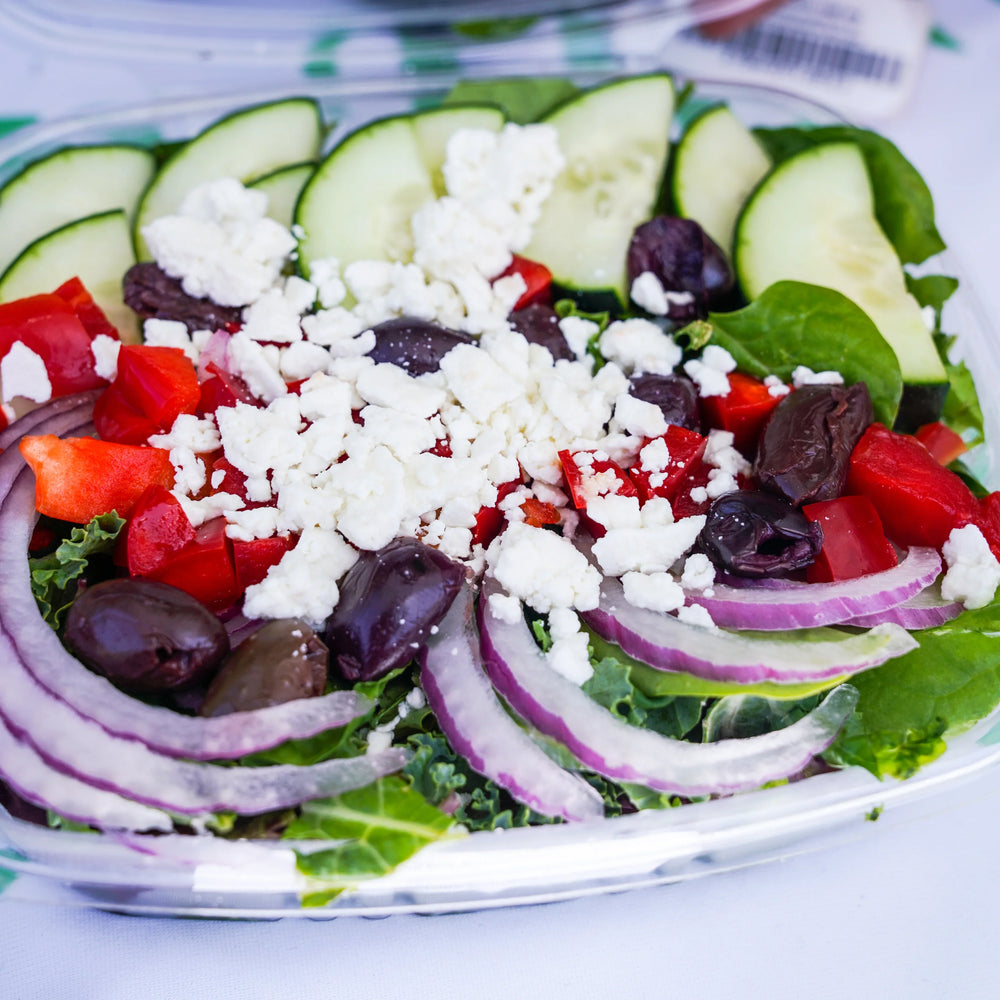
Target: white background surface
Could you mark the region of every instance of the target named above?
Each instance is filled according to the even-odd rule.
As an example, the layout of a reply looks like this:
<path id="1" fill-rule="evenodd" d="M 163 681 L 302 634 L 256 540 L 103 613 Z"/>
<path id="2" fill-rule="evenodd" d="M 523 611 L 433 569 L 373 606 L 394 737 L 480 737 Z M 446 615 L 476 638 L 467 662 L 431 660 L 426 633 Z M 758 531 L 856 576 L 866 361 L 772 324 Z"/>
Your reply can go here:
<path id="1" fill-rule="evenodd" d="M 754 998 L 982 998 L 999 996 L 1000 777 L 999 772 L 910 812 L 862 825 L 854 842 L 780 862 L 658 889 L 545 906 L 462 915 L 371 920 L 236 922 L 136 918 L 0 902 L 0 996 L 7 1000 L 75 1000 L 313 998 L 463 1000 L 519 997 Z M 934 0 L 935 16 L 964 44 L 961 52 L 931 48 L 915 100 L 901 117 L 882 126 L 925 175 L 936 197 L 941 227 L 997 329 L 1000 310 L 997 237 L 1000 214 L 1000 3 L 983 0 Z M 0 68 L 0 94 L 5 108 L 16 108 L 17 82 Z"/>

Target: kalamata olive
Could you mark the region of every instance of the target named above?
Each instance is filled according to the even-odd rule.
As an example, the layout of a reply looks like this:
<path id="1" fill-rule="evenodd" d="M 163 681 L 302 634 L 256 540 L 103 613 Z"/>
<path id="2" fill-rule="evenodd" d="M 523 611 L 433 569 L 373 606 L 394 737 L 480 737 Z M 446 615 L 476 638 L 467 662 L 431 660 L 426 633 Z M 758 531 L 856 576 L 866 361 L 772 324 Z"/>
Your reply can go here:
<path id="1" fill-rule="evenodd" d="M 64 633 L 65 643 L 80 659 L 124 690 L 139 694 L 151 694 L 168 691 L 194 684 L 215 670 L 229 652 L 229 640 L 224 627 L 215 615 L 194 598 L 175 587 L 149 580 L 122 578 L 103 582 L 84 589 L 69 610 Z"/>
<path id="2" fill-rule="evenodd" d="M 273 706 L 297 699 L 323 695 L 327 681 L 328 649 L 308 625 L 297 619 L 280 619 L 268 622 L 242 642 L 225 661 L 211 683 L 200 709 L 202 716 L 215 716 Z"/>
<path id="3" fill-rule="evenodd" d="M 141 317 L 173 320 L 185 323 L 190 331 L 219 329 L 230 323 L 241 322 L 242 308 L 220 306 L 208 299 L 198 299 L 187 294 L 183 289 L 181 280 L 170 277 L 156 264 L 149 261 L 133 265 L 126 273 L 123 280 L 123 294 L 125 303 Z"/>
<path id="4" fill-rule="evenodd" d="M 637 227 L 633 234 L 627 253 L 627 267 L 630 285 L 642 272 L 653 272 L 667 292 L 689 292 L 693 300 L 688 303 L 670 302 L 667 316 L 672 320 L 683 322 L 706 316 L 708 308 L 719 308 L 727 304 L 735 285 L 733 270 L 725 254 L 694 220 L 671 216 L 660 215 Z"/>
<path id="5" fill-rule="evenodd" d="M 512 312 L 509 317 L 509 321 L 513 328 L 531 343 L 538 344 L 546 348 L 555 360 L 575 360 L 576 356 L 566 340 L 559 326 L 559 315 L 550 307 L 541 303 L 532 303 L 522 309 Z"/>
<path id="6" fill-rule="evenodd" d="M 800 510 L 781 497 L 760 491 L 737 491 L 717 498 L 707 512 L 705 524 L 698 538 L 698 545 L 718 567 L 737 575 L 751 577 L 778 576 L 811 565 L 822 546 L 822 529 L 818 523 L 811 523 Z"/>
<path id="7" fill-rule="evenodd" d="M 372 328 L 376 339 L 375 347 L 367 354 L 377 363 L 389 363 L 404 368 L 412 377 L 438 370 L 443 357 L 457 345 L 472 342 L 472 338 L 467 334 L 448 329 L 430 321 L 409 317 L 402 317 L 381 322 Z"/>
<path id="8" fill-rule="evenodd" d="M 784 397 L 771 413 L 760 437 L 754 471 L 761 487 L 783 496 L 795 505 L 837 498 L 843 493 L 851 453 L 865 430 L 873 421 L 873 409 L 867 386 L 861 381 L 849 387 L 833 385 L 805 385 Z"/>
<path id="9" fill-rule="evenodd" d="M 325 637 L 331 656 L 331 666 L 350 681 L 374 679 L 407 662 L 416 655 L 429 632 L 442 618 L 457 595 L 465 575 L 464 568 L 440 552 L 412 538 L 398 538 L 379 551 L 363 553 L 341 582 L 339 603 L 326 622 Z"/>
<path id="10" fill-rule="evenodd" d="M 701 426 L 698 391 L 693 381 L 682 375 L 649 373 L 630 377 L 629 392 L 633 397 L 656 405 L 660 408 L 667 423 L 700 432 Z"/>

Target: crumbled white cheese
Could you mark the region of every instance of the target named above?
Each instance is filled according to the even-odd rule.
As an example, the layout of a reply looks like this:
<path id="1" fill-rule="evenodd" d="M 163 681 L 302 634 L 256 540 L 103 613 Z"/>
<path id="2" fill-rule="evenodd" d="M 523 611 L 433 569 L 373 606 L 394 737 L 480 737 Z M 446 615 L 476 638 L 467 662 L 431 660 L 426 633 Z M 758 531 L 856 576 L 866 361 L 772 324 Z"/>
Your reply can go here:
<path id="1" fill-rule="evenodd" d="M 736 369 L 736 361 L 728 351 L 718 345 L 710 344 L 703 349 L 700 358 L 691 359 L 684 364 L 684 372 L 698 385 L 700 397 L 729 395 L 730 389 L 728 374 Z"/>
<path id="2" fill-rule="evenodd" d="M 661 571 L 649 573 L 630 571 L 621 577 L 625 599 L 633 606 L 665 613 L 675 611 L 684 605 L 684 593 L 680 586 L 668 572 Z"/>
<path id="3" fill-rule="evenodd" d="M 559 320 L 559 328 L 567 343 L 577 359 L 582 360 L 588 358 L 587 350 L 590 340 L 599 332 L 600 328 L 596 322 L 577 316 L 568 316 Z"/>
<path id="4" fill-rule="evenodd" d="M 687 557 L 685 561 L 680 582 L 684 589 L 706 592 L 711 588 L 715 581 L 716 575 L 716 570 L 714 565 L 705 553 L 695 553 Z"/>
<path id="5" fill-rule="evenodd" d="M 110 382 L 114 379 L 117 373 L 118 357 L 122 345 L 120 340 L 105 334 L 98 334 L 91 343 L 91 352 L 93 356 L 95 372 L 98 376 Z"/>
<path id="6" fill-rule="evenodd" d="M 768 375 L 763 380 L 769 395 L 773 397 L 782 397 L 790 393 L 791 387 L 786 384 L 777 375 Z"/>
<path id="7" fill-rule="evenodd" d="M 807 366 L 801 365 L 793 369 L 792 378 L 793 385 L 797 388 L 807 385 L 841 385 L 845 382 L 841 373 L 834 371 L 815 372 Z"/>
<path id="8" fill-rule="evenodd" d="M 52 396 L 52 386 L 43 358 L 20 341 L 15 340 L 0 362 L 0 384 L 2 384 L 2 402 L 6 403 L 17 396 L 39 403 L 47 402 Z"/>
<path id="9" fill-rule="evenodd" d="M 553 644 L 546 655 L 546 661 L 551 668 L 575 684 L 582 685 L 593 675 L 593 668 L 590 661 L 588 646 L 588 635 L 581 630 L 578 615 L 566 608 L 554 608 L 548 615 L 549 634 Z"/>
<path id="10" fill-rule="evenodd" d="M 699 605 L 687 605 L 677 610 L 676 615 L 679 620 L 685 623 L 705 628 L 715 629 L 717 627 L 709 612 L 703 607 Z"/>
<path id="11" fill-rule="evenodd" d="M 193 363 L 197 363 L 199 354 L 185 323 L 179 321 L 149 318 L 143 322 L 143 341 L 146 345 L 153 346 L 173 347 L 182 350 Z"/>
<path id="12" fill-rule="evenodd" d="M 948 567 L 941 583 L 942 596 L 947 600 L 961 602 L 968 608 L 979 608 L 989 603 L 1000 584 L 1000 564 L 994 555 L 980 529 L 973 523 L 952 530 L 942 548 L 942 554 Z"/>
<path id="13" fill-rule="evenodd" d="M 698 515 L 654 527 L 612 529 L 594 542 L 593 553 L 605 574 L 612 576 L 621 576 L 630 571 L 649 573 L 666 571 L 690 550 L 705 522 L 705 515 Z"/>
<path id="14" fill-rule="evenodd" d="M 609 360 L 614 361 L 626 372 L 636 373 L 670 374 L 681 360 L 682 351 L 672 338 L 651 321 L 640 318 L 635 318 L 612 322 L 600 336 L 598 343 L 602 355 Z"/>

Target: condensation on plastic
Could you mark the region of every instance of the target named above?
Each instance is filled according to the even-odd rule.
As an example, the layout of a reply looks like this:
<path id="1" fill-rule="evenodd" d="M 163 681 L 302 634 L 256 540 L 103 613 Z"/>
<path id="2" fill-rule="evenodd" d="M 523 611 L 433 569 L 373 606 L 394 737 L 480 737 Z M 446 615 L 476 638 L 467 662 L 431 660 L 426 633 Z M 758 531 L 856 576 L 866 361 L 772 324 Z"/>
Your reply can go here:
<path id="1" fill-rule="evenodd" d="M 823 774 L 778 787 L 662 811 L 650 811 L 593 824 L 547 826 L 458 837 L 426 848 L 389 875 L 346 892 L 325 908 L 302 907 L 300 893 L 309 889 L 297 871 L 292 846 L 285 842 L 230 842 L 207 837 L 131 838 L 45 829 L 15 820 L 0 809 L 0 886 L 3 898 L 135 913 L 248 918 L 366 916 L 460 911 L 558 900 L 679 881 L 790 856 L 877 832 L 890 822 L 934 808 L 943 795 L 1000 763 L 994 716 L 951 740 L 947 753 L 909 780 L 880 782 L 859 768 Z M 167 141 L 188 136 L 234 107 L 282 94 L 241 95 L 180 102 L 31 127 L 0 141 L 0 181 L 25 161 L 61 145 L 130 137 Z M 440 96 L 449 81 L 424 79 L 373 84 L 338 80 L 313 89 L 328 116 L 339 122 L 331 139 L 378 115 L 404 111 Z M 725 97 L 748 125 L 833 121 L 834 115 L 818 106 L 772 91 L 699 83 L 688 109 Z M 991 332 L 964 282 L 944 312 L 946 329 L 960 333 L 963 354 L 983 386 L 1000 383 L 1000 361 Z M 982 447 L 969 458 L 975 472 L 990 485 L 997 486 L 998 466 L 991 453 Z M 989 439 L 1000 440 L 1000 404 L 989 394 L 983 395 Z M 954 259 L 948 259 L 945 272 L 962 274 Z M 325 845 L 313 840 L 301 848 L 316 851 Z M 865 822 L 882 810 L 883 822 Z"/>

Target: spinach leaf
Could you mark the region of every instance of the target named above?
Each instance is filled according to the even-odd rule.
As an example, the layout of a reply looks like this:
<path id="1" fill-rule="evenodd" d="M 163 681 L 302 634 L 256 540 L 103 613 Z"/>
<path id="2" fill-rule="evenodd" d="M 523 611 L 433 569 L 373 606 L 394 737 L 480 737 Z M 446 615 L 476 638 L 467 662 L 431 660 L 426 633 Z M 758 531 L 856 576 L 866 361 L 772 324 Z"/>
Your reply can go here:
<path id="1" fill-rule="evenodd" d="M 944 304 L 954 293 L 958 289 L 959 282 L 957 278 L 943 275 L 931 274 L 918 277 L 905 273 L 906 288 L 923 308 L 929 306 L 934 309 L 936 318 L 936 329 L 940 330 L 941 320 L 941 314 Z"/>
<path id="2" fill-rule="evenodd" d="M 284 834 L 285 838 L 343 840 L 342 844 L 315 852 L 296 850 L 298 868 L 310 879 L 313 889 L 302 898 L 305 906 L 324 905 L 344 890 L 388 873 L 428 844 L 441 839 L 453 832 L 454 819 L 432 805 L 400 776 L 388 776 L 370 785 L 332 798 L 311 801 L 302 806 L 300 816 L 290 824 Z"/>
<path id="3" fill-rule="evenodd" d="M 956 338 L 945 334 L 935 334 L 935 342 L 945 367 L 949 381 L 949 390 L 944 403 L 941 416 L 942 421 L 962 436 L 966 443 L 972 447 L 984 441 L 984 420 L 973 376 L 963 361 L 952 361 L 949 357 L 950 350 Z"/>
<path id="4" fill-rule="evenodd" d="M 470 79 L 458 81 L 442 101 L 443 105 L 471 103 L 488 103 L 500 106 L 511 121 L 521 124 L 537 121 L 554 108 L 579 93 L 579 88 L 569 80 L 557 77 L 525 77 L 517 78 Z"/>
<path id="5" fill-rule="evenodd" d="M 709 322 L 713 325 L 712 341 L 730 351 L 741 370 L 760 377 L 772 374 L 789 381 L 796 366 L 805 365 L 816 371 L 834 370 L 841 372 L 847 384 L 865 380 L 872 399 L 876 419 L 891 427 L 894 421 L 902 390 L 902 379 L 895 353 L 863 310 L 839 292 L 801 282 L 783 281 L 771 285 L 751 304 L 734 312 L 709 314 Z"/>
<path id="6" fill-rule="evenodd" d="M 78 583 L 95 557 L 106 556 L 113 551 L 119 534 L 126 522 L 113 511 L 98 516 L 85 526 L 74 526 L 69 538 L 63 540 L 53 552 L 45 556 L 29 559 L 32 591 L 42 616 L 56 631 L 60 628 L 65 614 L 75 597 Z"/>
<path id="7" fill-rule="evenodd" d="M 776 164 L 805 149 L 825 143 L 846 141 L 856 143 L 862 151 L 872 184 L 876 218 L 903 263 L 918 263 L 943 250 L 946 246 L 935 225 L 933 200 L 930 191 L 919 173 L 891 141 L 871 131 L 845 125 L 815 127 L 757 128 L 754 132 Z"/>

